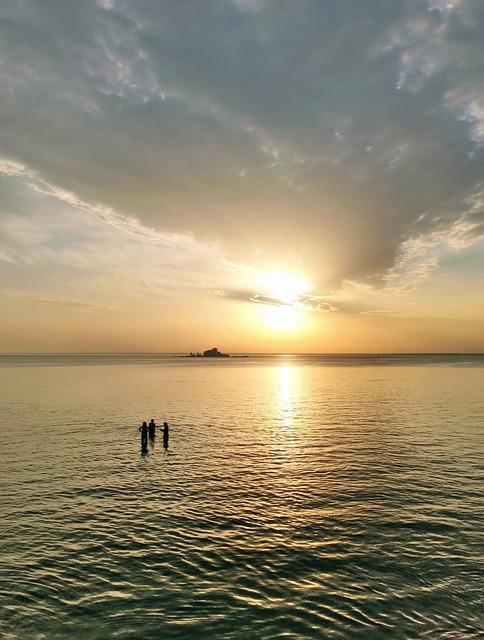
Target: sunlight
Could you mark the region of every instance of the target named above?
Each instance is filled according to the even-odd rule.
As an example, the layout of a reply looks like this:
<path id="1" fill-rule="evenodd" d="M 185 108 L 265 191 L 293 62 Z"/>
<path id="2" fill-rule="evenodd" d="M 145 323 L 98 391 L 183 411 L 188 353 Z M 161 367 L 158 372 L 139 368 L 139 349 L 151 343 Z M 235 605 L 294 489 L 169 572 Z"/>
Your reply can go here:
<path id="1" fill-rule="evenodd" d="M 272 331 L 287 332 L 299 331 L 303 328 L 304 314 L 304 306 L 302 302 L 306 291 L 313 287 L 295 276 L 287 273 L 278 272 L 267 274 L 258 273 L 263 285 L 263 293 L 255 294 L 253 300 L 260 303 L 259 313 L 262 323 Z"/>
<path id="2" fill-rule="evenodd" d="M 273 273 L 264 275 L 262 277 L 263 282 L 269 293 L 272 297 L 277 299 L 286 304 L 290 304 L 296 296 L 300 295 L 304 292 L 311 288 L 311 286 L 292 275 L 284 273 Z"/>
<path id="3" fill-rule="evenodd" d="M 272 330 L 279 331 L 293 331 L 299 328 L 302 322 L 302 313 L 295 308 L 287 306 L 265 305 L 261 305 L 260 311 L 262 315 L 264 323 Z"/>
<path id="4" fill-rule="evenodd" d="M 280 400 L 280 407 L 282 423 L 282 427 L 290 427 L 292 423 L 293 406 L 291 372 L 291 368 L 287 365 L 280 368 L 279 392 Z"/>

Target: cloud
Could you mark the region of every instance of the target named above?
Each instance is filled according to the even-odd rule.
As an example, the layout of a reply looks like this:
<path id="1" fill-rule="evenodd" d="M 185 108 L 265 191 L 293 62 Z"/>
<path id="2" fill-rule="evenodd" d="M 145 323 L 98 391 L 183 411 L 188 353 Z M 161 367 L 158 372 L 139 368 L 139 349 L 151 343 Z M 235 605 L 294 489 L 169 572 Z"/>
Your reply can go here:
<path id="1" fill-rule="evenodd" d="M 59 296 L 54 296 L 49 293 L 38 293 L 34 295 L 30 292 L 26 291 L 16 291 L 8 290 L 0 290 L 0 294 L 4 297 L 17 299 L 37 303 L 55 306 L 68 307 L 74 308 L 82 311 L 113 310 L 116 308 L 112 305 L 101 303 L 95 303 L 91 301 L 85 301 Z"/>
<path id="2" fill-rule="evenodd" d="M 6 176 L 8 177 L 19 176 L 27 174 L 27 171 L 25 167 L 19 163 L 5 158 L 0 158 L 0 176 Z"/>
<path id="3" fill-rule="evenodd" d="M 273 306 L 290 307 L 296 309 L 310 311 L 336 311 L 336 307 L 335 307 L 321 296 L 313 296 L 305 294 L 302 294 L 295 296 L 288 302 L 283 301 L 278 298 L 261 294 L 254 294 L 250 296 L 250 301 L 255 303 L 273 305 Z"/>
<path id="4" fill-rule="evenodd" d="M 235 6 L 243 10 L 248 11 L 261 11 L 264 5 L 264 0 L 232 0 Z"/>
<path id="5" fill-rule="evenodd" d="M 292 296 L 290 300 L 283 300 L 275 296 L 261 293 L 254 293 L 248 290 L 214 290 L 210 293 L 215 296 L 225 297 L 228 299 L 267 305 L 282 307 L 288 307 L 302 311 L 325 312 L 332 312 L 337 311 L 337 307 L 332 303 L 329 296 L 318 296 L 306 294 L 299 294 Z"/>
<path id="6" fill-rule="evenodd" d="M 153 283 L 165 276 L 180 280 L 177 269 L 183 265 L 193 286 L 201 282 L 220 289 L 220 273 L 242 263 L 254 269 L 285 268 L 306 273 L 322 295 L 349 280 L 402 288 L 404 271 L 410 288 L 439 263 L 439 250 L 462 233 L 462 247 L 484 235 L 476 205 L 484 164 L 484 65 L 481 39 L 484 11 L 469 0 L 388 3 L 377 0 L 338 0 L 271 3 L 253 0 L 164 3 L 118 0 L 49 5 L 27 0 L 2 6 L 3 81 L 0 90 L 0 144 L 7 161 L 0 165 L 2 175 L 13 180 L 27 175 L 36 194 L 95 217 L 113 229 L 150 246 L 146 281 Z M 87 256 L 97 264 L 136 262 L 137 255 L 123 242 L 102 252 L 97 229 L 93 241 L 53 249 L 45 239 L 32 244 L 48 260 L 88 266 Z M 204 260 L 212 266 L 200 268 L 206 277 L 195 275 Z M 165 257 L 155 259 L 150 253 L 156 247 Z M 70 214 L 57 219 L 69 227 Z M 30 215 L 18 210 L 17 221 Z M 12 217 L 6 226 L 12 238 Z"/>
<path id="7" fill-rule="evenodd" d="M 53 282 L 73 282 L 92 293 L 116 297 L 120 295 L 134 297 L 156 295 L 183 297 L 213 287 L 229 278 L 236 279 L 243 276 L 244 269 L 228 261 L 218 245 L 198 242 L 191 234 L 162 233 L 143 226 L 135 219 L 124 216 L 105 206 L 81 200 L 74 194 L 49 184 L 25 170 L 23 181 L 18 182 L 10 194 L 12 212 L 3 215 L 0 221 L 0 260 L 19 266 L 10 277 L 20 277 L 25 269 L 35 267 L 35 274 Z M 62 301 L 67 297 L 55 295 L 53 299 Z M 31 281 L 36 282 L 31 274 L 25 276 Z"/>

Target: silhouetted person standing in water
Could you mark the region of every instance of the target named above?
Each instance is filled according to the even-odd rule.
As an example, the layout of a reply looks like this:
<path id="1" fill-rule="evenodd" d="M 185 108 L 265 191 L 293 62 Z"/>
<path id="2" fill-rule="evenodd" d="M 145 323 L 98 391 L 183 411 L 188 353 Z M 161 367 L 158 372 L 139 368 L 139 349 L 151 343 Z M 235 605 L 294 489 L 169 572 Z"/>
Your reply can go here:
<path id="1" fill-rule="evenodd" d="M 152 418 L 148 426 L 149 438 L 152 439 L 155 437 L 155 433 L 156 425 L 153 419 Z"/>
<path id="2" fill-rule="evenodd" d="M 147 449 L 148 437 L 148 426 L 145 420 L 140 428 L 139 426 L 139 430 L 141 433 L 141 446 L 142 450 L 146 450 Z"/>
<path id="3" fill-rule="evenodd" d="M 163 444 L 164 448 L 168 448 L 169 432 L 169 427 L 167 422 L 164 422 L 163 425 Z"/>

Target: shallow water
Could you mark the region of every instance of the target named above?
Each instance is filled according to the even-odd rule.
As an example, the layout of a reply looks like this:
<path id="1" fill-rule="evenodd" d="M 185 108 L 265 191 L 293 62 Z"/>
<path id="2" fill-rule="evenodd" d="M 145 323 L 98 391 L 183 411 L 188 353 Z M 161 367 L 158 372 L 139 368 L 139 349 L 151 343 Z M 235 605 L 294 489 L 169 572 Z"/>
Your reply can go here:
<path id="1" fill-rule="evenodd" d="M 0 461 L 1 467 L 0 638 L 53 639 L 223 638 L 251 640 L 266 638 L 470 639 L 484 637 L 482 582 L 484 557 L 482 481 L 484 477 L 484 357 L 255 357 L 212 360 L 149 356 L 17 357 L 0 357 Z M 160 426 L 167 419 L 171 429 L 168 449 L 164 449 L 160 432 L 143 455 L 137 426 L 153 417 Z"/>

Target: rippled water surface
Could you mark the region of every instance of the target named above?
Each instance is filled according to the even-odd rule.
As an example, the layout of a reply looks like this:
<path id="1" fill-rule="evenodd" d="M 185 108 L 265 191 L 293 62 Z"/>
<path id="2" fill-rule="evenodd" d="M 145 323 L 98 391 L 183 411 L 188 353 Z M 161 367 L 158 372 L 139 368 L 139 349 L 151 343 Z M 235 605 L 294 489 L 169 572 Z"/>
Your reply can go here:
<path id="1" fill-rule="evenodd" d="M 483 561 L 484 357 L 255 357 L 214 360 L 148 356 L 60 357 L 0 357 L 0 461 L 1 467 L 0 638 L 88 639 L 199 638 L 253 639 L 286 638 L 441 639 L 464 640 L 484 637 Z M 138 425 L 151 418 L 171 424 L 169 447 L 164 449 L 160 431 L 146 453 L 141 452 Z"/>

